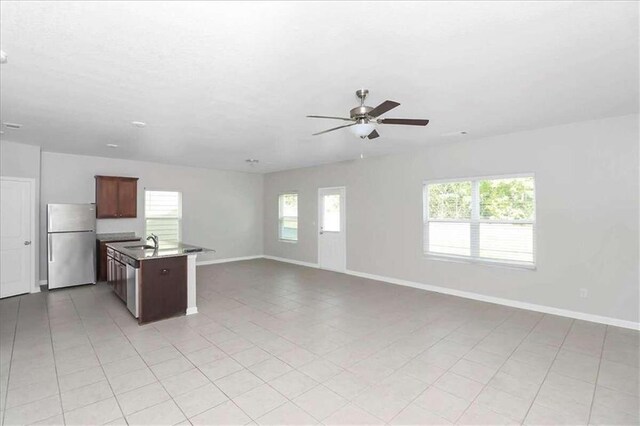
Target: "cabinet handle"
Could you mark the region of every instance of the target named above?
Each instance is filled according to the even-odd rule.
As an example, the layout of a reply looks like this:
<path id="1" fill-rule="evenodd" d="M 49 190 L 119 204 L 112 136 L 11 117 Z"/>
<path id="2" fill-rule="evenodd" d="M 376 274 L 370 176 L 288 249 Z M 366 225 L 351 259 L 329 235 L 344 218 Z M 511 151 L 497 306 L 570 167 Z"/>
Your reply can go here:
<path id="1" fill-rule="evenodd" d="M 168 269 L 161 269 L 160 273 L 162 274 L 160 275 L 165 275 L 169 274 L 170 270 Z"/>

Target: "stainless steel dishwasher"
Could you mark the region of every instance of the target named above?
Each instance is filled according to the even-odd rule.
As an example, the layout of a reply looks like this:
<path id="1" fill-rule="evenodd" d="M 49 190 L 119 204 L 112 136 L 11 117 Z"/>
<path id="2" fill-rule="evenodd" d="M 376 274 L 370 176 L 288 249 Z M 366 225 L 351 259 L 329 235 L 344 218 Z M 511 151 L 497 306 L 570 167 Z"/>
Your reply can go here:
<path id="1" fill-rule="evenodd" d="M 136 260 L 127 256 L 122 256 L 121 261 L 126 264 L 126 278 L 127 292 L 126 303 L 128 309 L 137 319 L 139 315 L 138 284 L 139 262 Z"/>

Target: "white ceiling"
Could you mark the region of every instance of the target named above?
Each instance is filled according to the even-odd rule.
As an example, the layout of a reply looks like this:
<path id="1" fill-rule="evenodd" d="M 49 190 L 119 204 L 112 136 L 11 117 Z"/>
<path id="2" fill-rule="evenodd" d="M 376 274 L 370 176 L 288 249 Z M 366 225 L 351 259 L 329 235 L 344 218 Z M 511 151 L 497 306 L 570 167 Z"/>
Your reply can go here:
<path id="1" fill-rule="evenodd" d="M 1 69 L 1 120 L 23 124 L 20 130 L 3 129 L 2 139 L 40 145 L 43 150 L 145 160 L 204 167 L 264 172 L 357 158 L 403 151 L 458 139 L 441 135 L 465 129 L 472 138 L 570 122 L 638 112 L 638 2 L 214 2 L 1 2 L 1 45 L 9 60 Z M 389 98 L 403 104 L 385 116 L 430 119 L 429 127 L 382 126 L 380 139 L 363 143 L 346 129 L 315 137 L 310 134 L 344 123 L 304 118 L 306 114 L 345 115 L 358 103 L 353 91 L 361 87 L 370 88 L 369 106 Z M 245 164 L 245 158 L 260 158 L 258 167 Z M 135 128 L 130 121 L 146 121 L 147 128 Z M 120 145 L 116 150 L 106 147 L 107 142 Z"/>

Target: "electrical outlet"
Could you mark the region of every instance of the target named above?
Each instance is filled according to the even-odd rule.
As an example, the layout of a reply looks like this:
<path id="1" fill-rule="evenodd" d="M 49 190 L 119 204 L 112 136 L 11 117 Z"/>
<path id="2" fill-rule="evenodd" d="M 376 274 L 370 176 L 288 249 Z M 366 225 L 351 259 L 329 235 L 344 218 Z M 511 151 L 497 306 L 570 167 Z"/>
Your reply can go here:
<path id="1" fill-rule="evenodd" d="M 581 288 L 580 291 L 580 298 L 588 298 L 588 289 L 584 288 Z"/>

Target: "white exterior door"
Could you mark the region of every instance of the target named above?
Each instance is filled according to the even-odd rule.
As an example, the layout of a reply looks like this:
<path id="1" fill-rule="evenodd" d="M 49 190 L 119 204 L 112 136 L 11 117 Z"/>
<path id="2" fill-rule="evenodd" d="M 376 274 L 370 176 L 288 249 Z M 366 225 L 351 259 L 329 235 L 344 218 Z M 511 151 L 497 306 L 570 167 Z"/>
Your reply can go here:
<path id="1" fill-rule="evenodd" d="M 8 178 L 3 177 L 1 180 L 0 195 L 0 298 L 7 297 L 31 292 L 33 284 L 33 272 L 34 272 L 32 243 L 31 239 L 32 231 L 32 220 L 33 208 L 32 189 L 33 181 Z"/>
<path id="2" fill-rule="evenodd" d="M 346 211 L 345 207 L 346 199 L 346 190 L 343 186 L 338 188 L 320 188 L 318 194 L 318 205 L 319 209 L 318 216 L 319 233 L 318 238 L 318 261 L 320 268 L 332 270 L 341 272 L 346 270 Z"/>

